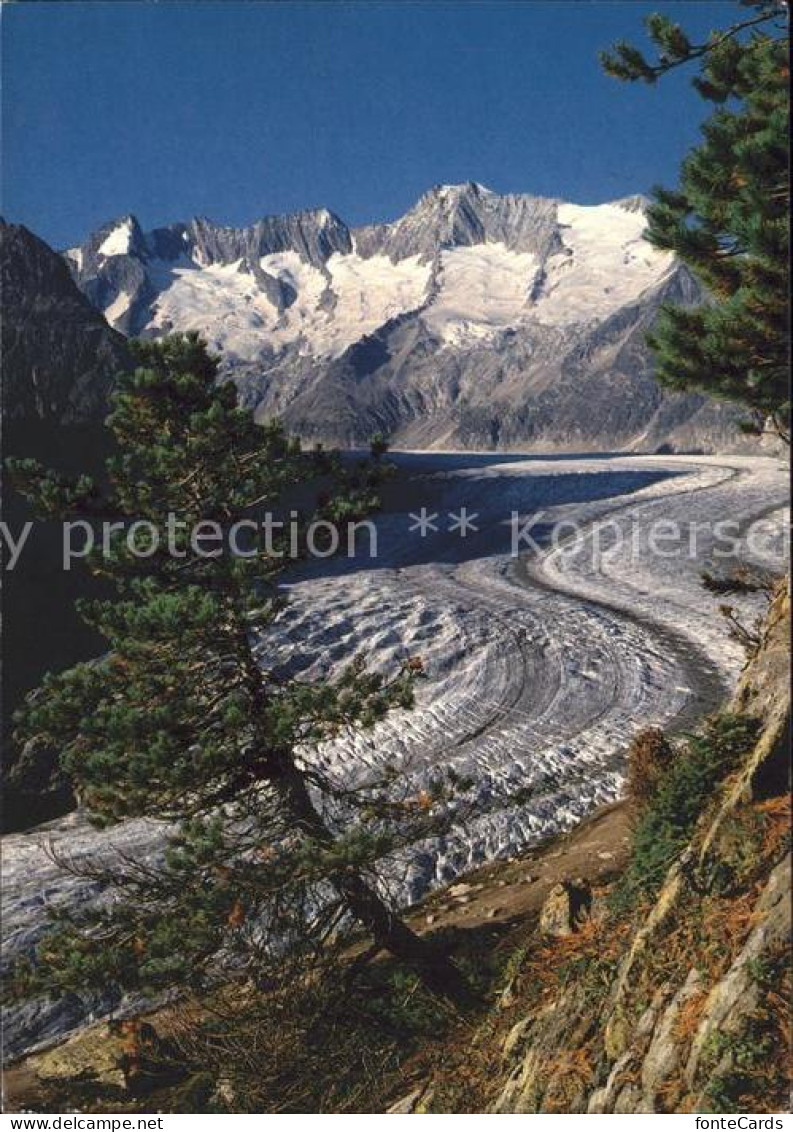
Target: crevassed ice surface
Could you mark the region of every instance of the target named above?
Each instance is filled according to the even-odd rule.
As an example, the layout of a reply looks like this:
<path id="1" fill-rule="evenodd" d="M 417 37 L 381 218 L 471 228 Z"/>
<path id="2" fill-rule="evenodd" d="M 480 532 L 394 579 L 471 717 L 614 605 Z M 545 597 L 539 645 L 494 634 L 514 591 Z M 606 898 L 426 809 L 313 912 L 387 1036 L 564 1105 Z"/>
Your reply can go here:
<path id="1" fill-rule="evenodd" d="M 455 248 L 441 252 L 437 291 L 423 316 L 425 324 L 447 341 L 453 343 L 472 338 L 487 338 L 497 331 L 516 326 L 526 317 L 529 296 L 537 271 L 537 258 L 533 254 L 511 251 L 499 242 Z"/>
<path id="2" fill-rule="evenodd" d="M 548 263 L 547 280 L 535 309 L 537 320 L 561 326 L 604 318 L 662 278 L 673 266 L 674 258 L 671 253 L 658 251 L 641 238 L 647 222 L 642 212 L 627 210 L 616 205 L 585 207 L 562 203 L 557 213 L 566 252 L 551 258 Z"/>
<path id="3" fill-rule="evenodd" d="M 354 254 L 330 256 L 324 272 L 305 261 L 293 250 L 260 257 L 261 270 L 295 290 L 295 300 L 282 311 L 259 289 L 255 278 L 239 261 L 229 265 L 200 266 L 186 261 L 176 267 L 162 263 L 156 273 L 162 289 L 147 329 L 193 327 L 206 335 L 215 349 L 220 349 L 229 359 L 252 360 L 267 346 L 276 349 L 301 341 L 311 353 L 330 357 L 339 355 L 350 345 L 393 318 L 422 305 L 430 276 L 430 268 L 413 257 L 394 263 L 383 255 L 364 259 Z"/>
<path id="4" fill-rule="evenodd" d="M 728 637 L 718 598 L 702 589 L 700 571 L 749 559 L 771 569 L 784 570 L 789 503 L 787 468 L 776 459 L 731 457 L 533 458 L 417 455 L 400 457 L 404 468 L 399 500 L 378 522 L 377 557 L 370 560 L 366 540 L 357 559 L 311 564 L 289 582 L 290 600 L 273 639 L 260 642 L 263 660 L 276 654 L 306 678 L 332 674 L 358 653 L 373 667 L 388 672 L 408 656 L 422 656 L 429 676 L 419 686 L 415 710 L 394 713 L 370 732 L 353 731 L 307 754 L 352 784 L 387 767 L 401 771 L 400 790 L 419 791 L 442 766 L 473 778 L 476 810 L 446 836 L 421 844 L 394 864 L 390 877 L 392 897 L 403 905 L 484 860 L 512 854 L 573 825 L 598 805 L 619 797 L 625 748 L 635 730 L 650 725 L 687 726 L 723 698 L 746 660 L 742 648 Z M 31 947 L 44 928 L 47 906 L 95 899 L 91 883 L 59 871 L 44 849 L 49 838 L 78 860 L 111 854 L 116 846 L 138 858 L 156 854 L 163 841 L 163 828 L 142 818 L 106 832 L 91 831 L 78 814 L 43 830 L 9 836 L 3 840 L 5 962 Z M 8 1053 L 66 1030 L 85 1016 L 85 1003 L 29 1004 L 10 1017 L 5 1037 Z M 652 531 L 657 521 L 676 524 L 687 551 L 669 555 L 669 540 L 653 544 Z M 730 599 L 746 622 L 763 613 L 762 597 Z M 518 529 L 537 541 L 537 550 L 522 540 L 520 557 L 512 557 L 510 518 L 519 516 Z M 424 538 L 410 529 L 421 506 L 437 518 Z M 463 538 L 449 527 L 464 506 L 476 527 Z M 555 545 L 552 525 L 565 519 L 577 524 Z"/>

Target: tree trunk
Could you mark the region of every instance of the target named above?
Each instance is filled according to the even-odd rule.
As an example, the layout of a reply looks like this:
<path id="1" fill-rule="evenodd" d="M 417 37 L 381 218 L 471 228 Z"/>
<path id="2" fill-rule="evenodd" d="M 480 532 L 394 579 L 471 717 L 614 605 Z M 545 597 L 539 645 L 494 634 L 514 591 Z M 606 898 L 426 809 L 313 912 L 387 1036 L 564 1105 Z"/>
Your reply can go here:
<path id="1" fill-rule="evenodd" d="M 370 933 L 377 944 L 414 969 L 426 987 L 434 993 L 450 1000 L 462 1008 L 473 1005 L 475 998 L 469 985 L 455 964 L 443 953 L 412 931 L 399 916 L 395 915 L 372 887 L 357 874 L 345 874 L 329 878 L 352 914 Z"/>
<path id="2" fill-rule="evenodd" d="M 349 911 L 371 935 L 376 944 L 414 969 L 426 987 L 434 993 L 448 999 L 459 1007 L 471 1007 L 476 999 L 471 987 L 454 963 L 441 951 L 415 933 L 393 912 L 375 890 L 361 875 L 351 872 L 332 875 L 328 878 Z M 273 783 L 291 820 L 321 845 L 331 845 L 334 839 L 314 805 L 302 776 L 288 754 L 280 759 L 279 774 Z"/>

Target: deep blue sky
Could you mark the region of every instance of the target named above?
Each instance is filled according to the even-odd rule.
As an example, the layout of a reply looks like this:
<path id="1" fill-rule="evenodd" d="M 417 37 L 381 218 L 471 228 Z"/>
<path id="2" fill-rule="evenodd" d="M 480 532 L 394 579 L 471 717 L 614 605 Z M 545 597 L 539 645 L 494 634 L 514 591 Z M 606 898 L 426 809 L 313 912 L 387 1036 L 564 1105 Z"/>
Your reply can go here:
<path id="1" fill-rule="evenodd" d="M 622 85 L 601 74 L 595 54 L 616 39 L 642 40 L 642 17 L 658 8 L 673 15 L 697 35 L 721 24 L 739 10 L 733 1 L 492 0 L 361 3 L 145 2 L 88 2 L 3 4 L 3 213 L 26 224 L 57 247 L 69 246 L 110 217 L 134 211 L 145 228 L 200 214 L 234 225 L 268 213 L 325 205 L 353 224 L 400 215 L 430 185 L 474 179 L 500 191 L 527 191 L 588 204 L 646 190 L 656 182 L 673 182 L 680 159 L 697 135 L 704 108 L 686 77 L 673 75 L 654 88 Z"/>

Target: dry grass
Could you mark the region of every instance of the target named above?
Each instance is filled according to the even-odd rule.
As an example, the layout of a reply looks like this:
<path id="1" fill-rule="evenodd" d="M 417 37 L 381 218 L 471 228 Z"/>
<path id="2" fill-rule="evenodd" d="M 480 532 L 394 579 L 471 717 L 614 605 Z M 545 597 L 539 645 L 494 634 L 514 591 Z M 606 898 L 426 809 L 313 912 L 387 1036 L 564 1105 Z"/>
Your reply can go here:
<path id="1" fill-rule="evenodd" d="M 553 1057 L 549 1059 L 545 1067 L 544 1077 L 549 1083 L 547 1090 L 543 1096 L 542 1110 L 550 1113 L 575 1111 L 574 1107 L 593 1083 L 595 1076 L 595 1056 L 592 1042 L 574 1048 L 561 1050 Z"/>
<path id="2" fill-rule="evenodd" d="M 791 833 L 791 799 L 789 795 L 784 795 L 754 805 L 753 810 L 764 819 L 764 826 L 761 850 L 764 857 L 772 857 L 781 856 L 783 850 L 789 845 Z"/>
<path id="3" fill-rule="evenodd" d="M 680 1043 L 691 1043 L 700 1025 L 703 1006 L 708 996 L 707 990 L 701 990 L 688 998 L 679 1011 L 673 1028 L 675 1040 Z"/>

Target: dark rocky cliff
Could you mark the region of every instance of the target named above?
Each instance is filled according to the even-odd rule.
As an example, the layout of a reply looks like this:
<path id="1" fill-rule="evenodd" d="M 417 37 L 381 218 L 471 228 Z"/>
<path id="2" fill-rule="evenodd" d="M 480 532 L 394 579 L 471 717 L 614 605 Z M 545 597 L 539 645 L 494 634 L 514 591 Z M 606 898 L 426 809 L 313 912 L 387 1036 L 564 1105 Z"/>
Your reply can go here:
<path id="1" fill-rule="evenodd" d="M 124 368 L 128 359 L 125 337 L 110 328 L 102 315 L 77 288 L 63 259 L 23 226 L 0 223 L 0 282 L 3 314 L 2 323 L 3 421 L 6 452 L 28 452 L 31 444 L 40 449 L 41 445 L 36 439 L 43 426 L 85 425 L 102 421 L 113 374 Z"/>
<path id="2" fill-rule="evenodd" d="M 99 471 L 108 449 L 103 423 L 114 375 L 130 364 L 125 337 L 112 329 L 75 284 L 63 259 L 24 227 L 0 222 L 0 277 L 2 308 L 2 456 L 33 457 L 66 473 Z M 80 569 L 66 573 L 61 567 L 61 525 L 36 521 L 16 569 L 4 574 L 2 590 L 3 614 L 2 718 L 5 774 L 15 764 L 19 754 L 11 740 L 12 714 L 24 695 L 38 684 L 44 673 L 93 654 L 101 643 L 83 624 L 74 611 L 74 599 L 84 593 L 88 581 Z M 51 817 L 69 804 L 65 790 L 42 791 L 40 782 L 5 781 L 3 817 L 6 827 L 17 828 Z M 15 536 L 33 515 L 3 474 L 2 483 L 3 518 Z"/>

